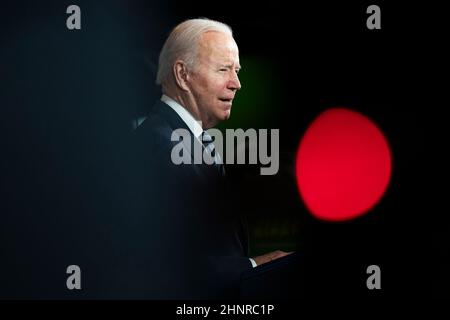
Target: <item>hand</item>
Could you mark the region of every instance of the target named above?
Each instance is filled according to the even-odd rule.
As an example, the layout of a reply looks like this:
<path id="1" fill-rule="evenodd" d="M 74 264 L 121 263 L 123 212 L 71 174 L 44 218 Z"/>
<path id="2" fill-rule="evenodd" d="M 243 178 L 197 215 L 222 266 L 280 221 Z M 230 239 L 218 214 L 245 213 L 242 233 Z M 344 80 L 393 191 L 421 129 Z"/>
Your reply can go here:
<path id="1" fill-rule="evenodd" d="M 251 258 L 255 261 L 256 265 L 260 265 L 271 261 L 288 255 L 294 252 L 286 252 L 278 250 L 266 254 Z"/>

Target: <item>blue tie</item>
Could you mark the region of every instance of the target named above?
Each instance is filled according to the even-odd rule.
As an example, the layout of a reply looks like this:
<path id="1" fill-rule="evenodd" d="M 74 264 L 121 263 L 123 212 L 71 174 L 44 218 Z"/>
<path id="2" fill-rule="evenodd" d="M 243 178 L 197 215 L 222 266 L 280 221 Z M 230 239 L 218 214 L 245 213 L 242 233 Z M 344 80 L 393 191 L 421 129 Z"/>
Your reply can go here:
<path id="1" fill-rule="evenodd" d="M 205 131 L 203 131 L 201 135 L 201 140 L 205 148 L 210 156 L 214 158 L 214 164 L 219 172 L 220 175 L 224 176 L 225 174 L 224 166 L 221 158 L 218 152 L 216 152 L 212 137 Z"/>

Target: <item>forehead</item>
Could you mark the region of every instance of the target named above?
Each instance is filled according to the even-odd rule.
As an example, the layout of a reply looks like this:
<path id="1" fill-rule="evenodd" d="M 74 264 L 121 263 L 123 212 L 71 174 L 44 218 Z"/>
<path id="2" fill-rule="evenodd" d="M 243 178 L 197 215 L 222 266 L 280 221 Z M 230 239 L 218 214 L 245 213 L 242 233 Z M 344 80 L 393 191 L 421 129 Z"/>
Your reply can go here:
<path id="1" fill-rule="evenodd" d="M 208 59 L 217 59 L 238 60 L 238 48 L 236 43 L 231 35 L 224 33 L 220 32 L 210 31 L 202 34 L 199 41 L 199 56 Z"/>

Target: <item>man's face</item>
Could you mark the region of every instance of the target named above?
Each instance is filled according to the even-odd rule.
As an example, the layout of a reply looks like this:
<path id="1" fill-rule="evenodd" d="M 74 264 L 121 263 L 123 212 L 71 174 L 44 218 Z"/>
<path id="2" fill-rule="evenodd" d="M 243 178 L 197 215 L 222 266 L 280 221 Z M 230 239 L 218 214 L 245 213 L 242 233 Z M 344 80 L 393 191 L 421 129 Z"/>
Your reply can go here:
<path id="1" fill-rule="evenodd" d="M 216 32 L 206 32 L 200 38 L 197 57 L 194 68 L 190 74 L 190 89 L 192 94 L 193 102 L 197 110 L 205 128 L 212 127 L 220 121 L 229 119 L 233 100 L 237 90 L 241 87 L 238 77 L 238 72 L 240 68 L 238 50 L 238 48 L 234 40 L 231 36 L 224 33 Z"/>

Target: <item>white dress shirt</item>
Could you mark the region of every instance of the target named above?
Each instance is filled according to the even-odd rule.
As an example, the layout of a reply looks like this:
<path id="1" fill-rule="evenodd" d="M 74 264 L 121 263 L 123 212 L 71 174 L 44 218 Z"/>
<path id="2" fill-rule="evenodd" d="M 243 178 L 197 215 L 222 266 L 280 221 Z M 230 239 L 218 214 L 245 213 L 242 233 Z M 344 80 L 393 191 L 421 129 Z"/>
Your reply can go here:
<path id="1" fill-rule="evenodd" d="M 161 100 L 161 101 L 165 103 L 173 109 L 181 118 L 186 124 L 190 130 L 194 135 L 200 142 L 201 136 L 202 132 L 203 134 L 203 129 L 201 125 L 201 121 L 197 121 L 191 114 L 189 111 L 188 111 L 182 106 L 174 100 L 166 95 L 162 95 Z"/>

